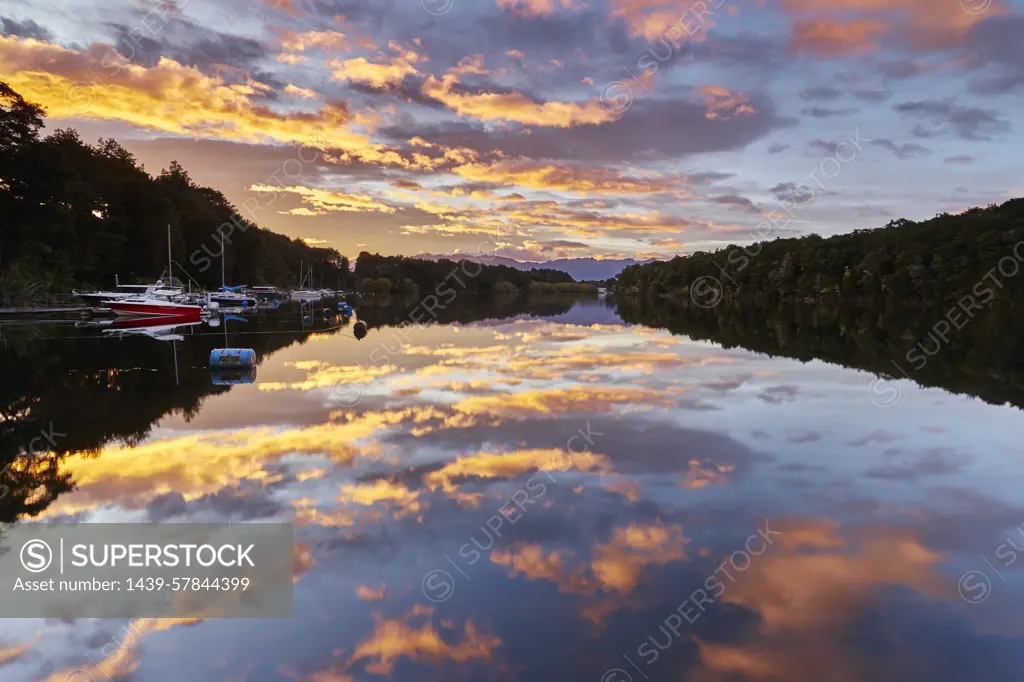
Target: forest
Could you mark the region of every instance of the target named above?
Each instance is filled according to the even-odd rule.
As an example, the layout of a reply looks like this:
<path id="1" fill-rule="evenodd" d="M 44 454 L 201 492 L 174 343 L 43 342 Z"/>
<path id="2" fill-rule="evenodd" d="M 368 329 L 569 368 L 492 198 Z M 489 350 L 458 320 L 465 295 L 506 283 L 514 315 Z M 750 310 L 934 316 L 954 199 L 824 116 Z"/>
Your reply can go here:
<path id="1" fill-rule="evenodd" d="M 263 228 L 243 217 L 219 191 L 196 184 L 176 161 L 154 178 L 114 139 L 102 139 L 93 146 L 82 141 L 75 130 L 59 129 L 41 138 L 45 112 L 0 81 L 0 296 L 10 304 L 22 302 L 41 292 L 66 293 L 74 286 L 110 288 L 118 275 L 120 283 L 146 283 L 157 279 L 168 266 L 167 228 L 170 224 L 175 275 L 184 280 L 179 265 L 203 288 L 216 289 L 221 283 L 221 234 L 225 234 L 225 267 L 227 284 L 299 286 L 302 271 L 314 270 L 315 286 L 347 286 L 348 262 L 336 249 L 318 248 Z"/>
<path id="2" fill-rule="evenodd" d="M 525 271 L 502 265 L 485 265 L 466 260 L 456 262 L 448 259 L 434 261 L 400 256 L 383 256 L 363 251 L 357 257 L 354 272 L 361 293 L 400 293 L 437 292 L 437 296 L 446 296 L 448 289 L 457 293 L 467 292 L 478 295 L 512 295 L 524 292 L 532 294 L 589 294 L 598 292 L 593 285 L 577 283 L 566 273 L 558 270 L 537 268 Z"/>
<path id="3" fill-rule="evenodd" d="M 971 297 L 980 305 L 1018 301 L 1024 297 L 1024 277 L 1015 277 L 1024 257 L 1024 199 L 1019 198 L 985 208 L 973 208 L 957 215 L 941 214 L 927 221 L 893 220 L 887 226 L 824 238 L 816 234 L 760 242 L 743 247 L 732 245 L 712 253 L 699 252 L 665 261 L 629 266 L 619 275 L 617 292 L 688 300 L 694 284 L 717 299 L 746 301 L 839 299 L 864 303 L 894 301 L 917 304 L 939 304 Z"/>

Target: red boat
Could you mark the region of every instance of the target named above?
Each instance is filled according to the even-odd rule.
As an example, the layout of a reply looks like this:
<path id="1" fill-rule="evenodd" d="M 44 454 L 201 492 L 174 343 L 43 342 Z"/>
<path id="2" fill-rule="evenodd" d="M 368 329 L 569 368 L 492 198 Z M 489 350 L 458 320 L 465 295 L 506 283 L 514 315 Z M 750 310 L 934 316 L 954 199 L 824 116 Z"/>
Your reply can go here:
<path id="1" fill-rule="evenodd" d="M 174 302 L 166 299 L 146 297 L 139 297 L 116 301 L 111 301 L 107 304 L 110 309 L 118 315 L 155 316 L 168 316 L 179 317 L 197 321 L 201 319 L 202 310 L 200 306 Z"/>

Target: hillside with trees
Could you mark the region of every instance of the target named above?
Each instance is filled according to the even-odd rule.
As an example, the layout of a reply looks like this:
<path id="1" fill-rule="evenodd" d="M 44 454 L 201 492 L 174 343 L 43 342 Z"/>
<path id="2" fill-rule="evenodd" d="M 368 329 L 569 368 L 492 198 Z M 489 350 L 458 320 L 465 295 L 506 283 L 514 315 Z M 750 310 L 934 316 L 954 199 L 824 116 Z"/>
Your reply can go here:
<path id="1" fill-rule="evenodd" d="M 457 293 L 466 292 L 477 295 L 506 295 L 522 293 L 541 294 L 590 294 L 598 291 L 591 285 L 574 282 L 571 276 L 559 270 L 538 268 L 529 270 L 522 270 L 503 265 L 485 265 L 469 260 L 455 261 L 447 259 L 430 260 L 400 256 L 383 256 L 363 251 L 357 258 L 353 273 L 361 293 L 435 293 L 440 296 L 448 296 L 448 289 Z"/>
<path id="2" fill-rule="evenodd" d="M 348 261 L 335 249 L 318 248 L 263 228 L 245 217 L 217 190 L 197 185 L 176 161 L 153 178 L 126 149 L 111 138 L 87 145 L 74 130 L 59 129 L 42 138 L 43 111 L 0 81 L 0 293 L 9 299 L 27 292 L 66 292 L 73 286 L 111 287 L 117 274 L 122 283 L 151 282 L 167 268 L 167 225 L 171 226 L 172 257 L 204 288 L 220 286 L 220 233 L 224 233 L 228 284 L 298 286 L 301 270 L 313 269 L 317 285 L 346 285 Z"/>
<path id="3" fill-rule="evenodd" d="M 921 223 L 902 219 L 876 229 L 866 229 L 826 238 L 816 235 L 760 242 L 744 247 L 733 245 L 713 253 L 701 252 L 664 261 L 628 267 L 618 277 L 618 292 L 679 299 L 690 298 L 690 288 L 697 283 L 714 297 L 742 301 L 828 299 L 858 300 L 868 302 L 890 300 L 919 304 L 955 302 L 970 294 L 981 305 L 1024 300 L 1024 277 L 1015 277 L 1024 257 L 1024 199 L 1015 199 L 998 206 L 971 209 L 958 215 L 942 214 Z"/>

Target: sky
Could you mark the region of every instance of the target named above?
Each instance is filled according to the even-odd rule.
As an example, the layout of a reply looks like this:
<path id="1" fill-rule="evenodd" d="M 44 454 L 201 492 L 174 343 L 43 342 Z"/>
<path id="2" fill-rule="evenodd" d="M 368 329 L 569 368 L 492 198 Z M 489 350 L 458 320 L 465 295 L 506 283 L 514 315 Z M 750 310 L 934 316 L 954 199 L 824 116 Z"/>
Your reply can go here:
<path id="1" fill-rule="evenodd" d="M 4 0 L 0 5 L 0 79 L 47 110 L 49 128 L 77 128 L 86 141 L 115 137 L 154 175 L 177 159 L 198 183 L 215 187 L 259 225 L 349 254 L 490 253 L 532 261 L 564 257 L 663 258 L 782 236 L 829 235 L 884 225 L 895 218 L 923 219 L 1024 195 L 1018 170 L 1024 140 L 1015 119 L 1024 93 L 1024 0 L 217 0 L 140 1 L 122 0 Z"/>

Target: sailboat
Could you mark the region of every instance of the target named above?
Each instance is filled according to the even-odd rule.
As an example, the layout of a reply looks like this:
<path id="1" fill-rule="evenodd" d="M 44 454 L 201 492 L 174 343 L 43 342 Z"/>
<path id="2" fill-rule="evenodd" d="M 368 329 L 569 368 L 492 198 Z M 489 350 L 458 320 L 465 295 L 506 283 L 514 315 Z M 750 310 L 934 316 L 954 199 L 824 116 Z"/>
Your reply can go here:
<path id="1" fill-rule="evenodd" d="M 241 285 L 234 287 L 226 287 L 225 267 L 226 253 L 224 249 L 224 238 L 222 233 L 221 237 L 222 283 L 220 289 L 216 292 L 209 294 L 208 301 L 215 302 L 224 307 L 246 307 L 255 306 L 258 302 L 256 298 L 242 293 L 246 285 Z"/>
<path id="2" fill-rule="evenodd" d="M 133 296 L 111 301 L 106 304 L 108 308 L 118 315 L 159 316 L 173 316 L 197 320 L 201 318 L 203 310 L 202 306 L 180 302 L 176 299 L 182 294 L 180 287 L 171 287 L 166 292 L 158 290 L 138 296 Z M 173 265 L 171 250 L 171 229 L 169 223 L 167 227 L 168 241 L 168 276 L 172 277 Z"/>
<path id="3" fill-rule="evenodd" d="M 303 278 L 300 284 L 300 289 L 292 292 L 292 298 L 297 300 L 306 302 L 313 301 L 320 301 L 324 296 L 323 292 L 319 290 L 309 289 L 302 288 L 306 281 L 307 277 L 306 273 L 303 273 Z M 312 286 L 312 267 L 307 275 L 310 281 L 310 286 Z M 303 265 L 300 260 L 300 271 Z"/>

